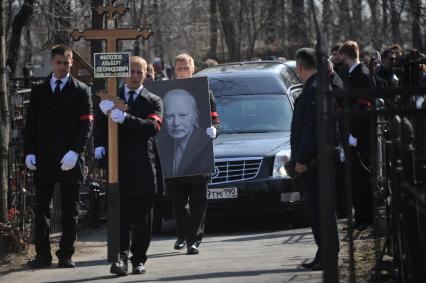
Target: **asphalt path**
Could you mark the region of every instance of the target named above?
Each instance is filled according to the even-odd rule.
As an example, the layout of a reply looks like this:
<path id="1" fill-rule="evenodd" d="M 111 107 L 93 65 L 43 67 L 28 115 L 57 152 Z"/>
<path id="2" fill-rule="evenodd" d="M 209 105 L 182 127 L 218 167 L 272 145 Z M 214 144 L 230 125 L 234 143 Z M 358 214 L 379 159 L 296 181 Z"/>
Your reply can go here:
<path id="1" fill-rule="evenodd" d="M 199 255 L 186 255 L 186 250 L 177 251 L 173 249 L 175 238 L 175 227 L 173 221 L 165 221 L 162 234 L 154 235 L 148 253 L 148 260 L 145 266 L 147 271 L 145 274 L 119 277 L 109 273 L 109 264 L 106 259 L 107 252 L 106 239 L 106 229 L 104 225 L 97 229 L 85 229 L 80 233 L 76 243 L 77 251 L 73 258 L 76 262 L 78 268 L 72 269 L 61 269 L 56 267 L 57 262 L 55 257 L 52 267 L 34 270 L 24 266 L 1 277 L 0 282 L 26 282 L 30 283 L 43 282 L 189 282 L 288 282 L 322 282 L 322 273 L 304 270 L 300 265 L 314 256 L 316 250 L 310 227 L 297 227 L 297 219 L 290 215 L 278 217 L 247 217 L 217 218 L 207 219 L 206 234 L 201 246 Z"/>

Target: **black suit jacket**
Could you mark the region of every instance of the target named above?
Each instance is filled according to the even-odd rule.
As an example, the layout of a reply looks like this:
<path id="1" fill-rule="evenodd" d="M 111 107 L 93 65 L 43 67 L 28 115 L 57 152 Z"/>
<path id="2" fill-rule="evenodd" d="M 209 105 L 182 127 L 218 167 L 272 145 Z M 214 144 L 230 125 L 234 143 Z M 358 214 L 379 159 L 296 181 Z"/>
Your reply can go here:
<path id="1" fill-rule="evenodd" d="M 213 162 L 205 156 L 211 146 L 211 138 L 201 129 L 195 126 L 182 156 L 176 176 L 173 171 L 174 145 L 170 145 L 170 140 L 174 140 L 165 132 L 163 137 L 159 139 L 160 147 L 160 152 L 163 162 L 164 173 L 166 177 L 178 177 L 189 176 L 204 175 L 213 171 Z"/>
<path id="2" fill-rule="evenodd" d="M 368 155 L 369 153 L 369 118 L 367 117 L 352 117 L 351 120 L 350 134 L 359 140 L 357 146 L 361 154 Z M 375 82 L 369 71 L 369 69 L 362 64 L 359 64 L 349 75 L 347 85 L 348 89 L 370 89 L 375 87 Z M 358 110 L 368 109 L 372 107 L 374 100 L 367 98 L 360 99 L 356 99 L 352 100 L 351 105 L 353 109 Z"/>
<path id="3" fill-rule="evenodd" d="M 295 101 L 292 121 L 291 126 L 291 135 L 290 139 L 291 149 L 291 159 L 299 163 L 307 165 L 313 161 L 316 157 L 316 119 L 315 115 L 316 111 L 315 101 L 317 85 L 317 74 L 313 74 L 305 83 L 302 92 Z"/>
<path id="4" fill-rule="evenodd" d="M 136 196 L 160 194 L 164 193 L 164 184 L 161 165 L 158 153 L 157 144 L 155 136 L 160 129 L 163 117 L 163 105 L 160 97 L 155 95 L 144 88 L 126 112 L 127 114 L 123 123 L 118 125 L 118 151 L 119 157 L 118 164 L 120 193 L 132 196 Z M 99 110 L 95 122 L 95 147 L 103 146 L 107 148 L 107 117 Z M 119 97 L 124 99 L 124 88 L 120 88 Z"/>
<path id="5" fill-rule="evenodd" d="M 52 183 L 61 182 L 70 183 L 81 182 L 83 179 L 83 168 L 84 164 L 83 153 L 85 149 L 86 143 L 91 133 L 93 121 L 92 101 L 89 89 L 86 85 L 71 76 L 59 95 L 54 95 L 50 85 L 51 74 L 44 82 L 32 88 L 25 129 L 25 133 L 24 154 L 36 154 L 36 168 L 35 175 L 37 183 Z M 66 171 L 62 171 L 60 162 L 63 157 L 70 150 L 74 151 L 80 155 L 76 165 L 72 170 Z"/>

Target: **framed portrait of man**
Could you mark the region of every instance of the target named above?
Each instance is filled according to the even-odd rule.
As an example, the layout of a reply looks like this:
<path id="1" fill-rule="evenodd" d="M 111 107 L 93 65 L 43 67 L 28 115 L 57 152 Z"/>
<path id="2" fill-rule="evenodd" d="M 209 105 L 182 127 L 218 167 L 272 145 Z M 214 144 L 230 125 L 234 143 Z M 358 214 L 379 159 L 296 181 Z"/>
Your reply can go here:
<path id="1" fill-rule="evenodd" d="M 208 86 L 208 81 L 206 77 L 193 78 L 164 81 L 159 81 L 146 85 L 147 89 L 153 93 L 161 97 L 163 101 L 164 111 L 162 127 L 156 137 L 158 142 L 160 157 L 163 169 L 163 173 L 166 178 L 211 174 L 214 169 L 214 160 L 212 139 L 206 134 L 206 128 L 211 126 L 210 104 Z"/>

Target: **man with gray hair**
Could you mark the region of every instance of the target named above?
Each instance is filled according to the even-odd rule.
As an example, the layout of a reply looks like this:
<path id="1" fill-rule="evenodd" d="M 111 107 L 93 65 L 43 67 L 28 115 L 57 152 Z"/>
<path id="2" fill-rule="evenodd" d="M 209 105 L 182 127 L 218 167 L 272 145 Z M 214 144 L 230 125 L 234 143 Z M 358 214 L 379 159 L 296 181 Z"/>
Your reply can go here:
<path id="1" fill-rule="evenodd" d="M 165 116 L 164 114 L 167 133 L 174 141 L 173 147 L 162 147 L 164 156 L 173 156 L 173 162 L 165 162 L 163 170 L 166 176 L 180 176 L 191 175 L 195 168 L 198 171 L 208 171 L 211 166 L 208 162 L 204 162 L 205 158 L 198 158 L 197 156 L 202 155 L 209 146 L 210 138 L 199 126 L 198 117 L 198 111 L 195 99 L 189 92 L 183 89 L 173 89 L 164 96 Z"/>

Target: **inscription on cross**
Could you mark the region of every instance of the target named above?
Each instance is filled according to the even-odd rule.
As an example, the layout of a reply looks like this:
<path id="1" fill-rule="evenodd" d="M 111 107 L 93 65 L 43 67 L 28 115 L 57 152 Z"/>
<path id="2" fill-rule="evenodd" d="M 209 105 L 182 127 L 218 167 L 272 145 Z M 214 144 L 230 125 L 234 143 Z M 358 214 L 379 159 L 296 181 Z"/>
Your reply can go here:
<path id="1" fill-rule="evenodd" d="M 119 254 L 119 224 L 119 197 L 118 162 L 118 148 L 117 135 L 118 133 L 117 124 L 108 119 L 108 260 L 114 262 L 118 260 Z M 117 28 L 117 21 L 114 17 L 115 14 L 123 15 L 129 10 L 122 5 L 114 5 L 115 0 L 110 0 L 107 5 L 99 5 L 96 10 L 101 15 L 109 14 L 106 20 L 107 25 L 107 29 L 91 29 L 83 31 L 75 30 L 68 35 L 77 41 L 81 38 L 88 40 L 106 40 L 106 52 L 111 53 L 117 52 L 117 40 L 134 40 L 140 37 L 147 39 L 153 34 L 149 27 L 145 24 L 142 28 Z M 110 77 L 108 80 L 108 95 L 112 100 L 116 100 L 117 94 L 117 78 Z"/>

